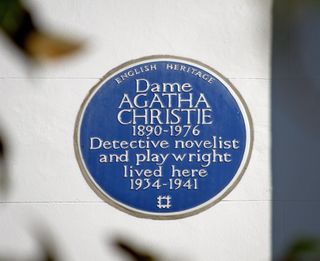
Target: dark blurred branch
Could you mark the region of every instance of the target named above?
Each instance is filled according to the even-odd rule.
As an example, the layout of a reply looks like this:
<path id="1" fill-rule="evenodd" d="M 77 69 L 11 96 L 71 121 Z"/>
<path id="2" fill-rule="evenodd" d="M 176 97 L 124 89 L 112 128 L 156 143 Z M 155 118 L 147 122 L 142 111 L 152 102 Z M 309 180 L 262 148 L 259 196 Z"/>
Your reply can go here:
<path id="1" fill-rule="evenodd" d="M 113 243 L 115 243 L 115 246 L 124 252 L 129 256 L 130 256 L 133 261 L 159 261 L 159 259 L 157 258 L 152 254 L 147 251 L 143 251 L 139 250 L 131 245 L 131 244 L 122 240 L 117 240 Z"/>
<path id="2" fill-rule="evenodd" d="M 7 151 L 5 143 L 1 133 L 0 134 L 0 194 L 5 195 L 7 194 L 9 187 L 9 178 L 7 168 L 6 157 L 7 159 Z"/>
<path id="3" fill-rule="evenodd" d="M 41 248 L 43 255 L 42 261 L 57 261 L 59 260 L 55 244 L 53 241 L 53 237 L 47 233 L 49 232 L 47 231 L 43 231 L 38 229 L 37 234 L 36 232 L 36 237 L 41 247 Z"/>

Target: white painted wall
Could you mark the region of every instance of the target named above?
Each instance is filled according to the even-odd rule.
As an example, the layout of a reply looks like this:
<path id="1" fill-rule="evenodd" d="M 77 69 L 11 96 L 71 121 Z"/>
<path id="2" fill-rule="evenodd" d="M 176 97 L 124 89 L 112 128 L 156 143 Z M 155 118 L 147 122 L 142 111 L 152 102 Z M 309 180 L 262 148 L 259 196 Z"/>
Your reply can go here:
<path id="1" fill-rule="evenodd" d="M 248 261 L 271 260 L 271 202 L 270 137 L 270 60 L 271 0 L 188 0 L 184 1 L 154 0 L 120 1 L 112 0 L 31 0 L 26 3 L 35 9 L 39 23 L 44 27 L 86 41 L 86 48 L 83 53 L 58 63 L 47 64 L 37 68 L 31 68 L 24 63 L 16 52 L 12 51 L 6 39 L 0 36 L 0 126 L 6 136 L 10 150 L 9 165 L 11 188 L 9 196 L 0 198 L 0 254 L 9 252 L 16 256 L 37 255 L 37 243 L 32 236 L 34 225 L 40 224 L 49 229 L 62 260 L 128 260 L 112 246 L 112 241 L 116 236 L 126 237 L 139 247 L 150 249 L 167 260 L 226 261 Z M 238 186 L 219 204 L 198 215 L 174 221 L 157 221 L 137 218 L 121 212 L 101 201 L 84 180 L 74 155 L 73 142 L 74 123 L 81 103 L 89 90 L 109 70 L 128 60 L 154 54 L 171 54 L 196 59 L 214 68 L 230 79 L 244 97 L 253 118 L 255 139 L 252 156 L 248 169 Z"/>

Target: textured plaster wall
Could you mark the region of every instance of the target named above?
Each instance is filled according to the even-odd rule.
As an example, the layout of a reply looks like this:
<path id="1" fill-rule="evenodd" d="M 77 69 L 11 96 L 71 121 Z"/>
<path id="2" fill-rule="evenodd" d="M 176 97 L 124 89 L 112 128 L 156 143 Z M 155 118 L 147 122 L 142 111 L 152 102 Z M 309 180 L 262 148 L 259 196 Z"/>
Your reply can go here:
<path id="1" fill-rule="evenodd" d="M 167 260 L 226 261 L 248 261 L 271 260 L 271 187 L 270 154 L 270 110 L 271 0 L 199 0 L 195 1 L 143 0 L 134 1 L 98 0 L 33 0 L 26 3 L 36 11 L 39 24 L 53 31 L 63 32 L 68 36 L 83 39 L 86 43 L 86 49 L 80 54 L 62 62 L 47 64 L 37 68 L 28 66 L 16 52 L 10 49 L 7 40 L 0 36 L 0 126 L 7 139 L 9 150 L 10 191 L 7 197 L 0 198 L 0 253 L 10 253 L 22 256 L 37 255 L 38 244 L 33 235 L 34 227 L 41 224 L 52 238 L 63 260 L 127 260 L 125 256 L 112 246 L 112 240 L 118 236 L 126 238 L 136 246 L 153 251 Z M 76 115 L 85 96 L 106 72 L 124 62 L 132 59 L 155 54 L 168 54 L 193 58 L 209 65 L 231 80 L 246 101 L 253 119 L 255 137 L 252 156 L 248 168 L 238 186 L 219 204 L 198 215 L 174 221 L 156 221 L 136 218 L 120 211 L 101 201 L 84 180 L 75 158 L 73 146 L 73 134 Z"/>

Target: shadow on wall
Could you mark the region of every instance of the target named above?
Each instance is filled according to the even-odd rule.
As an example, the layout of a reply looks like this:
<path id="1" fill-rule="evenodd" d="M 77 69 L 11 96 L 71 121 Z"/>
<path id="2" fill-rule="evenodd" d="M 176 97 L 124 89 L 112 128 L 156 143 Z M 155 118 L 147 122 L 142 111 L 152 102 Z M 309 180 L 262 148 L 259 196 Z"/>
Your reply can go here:
<path id="1" fill-rule="evenodd" d="M 273 10 L 273 43 L 272 66 L 272 171 L 273 193 L 273 231 L 272 236 L 273 260 L 299 260 L 320 260 L 320 244 L 315 239 L 320 238 L 320 0 L 275 0 Z M 289 248 L 288 256 L 284 258 L 283 253 Z"/>

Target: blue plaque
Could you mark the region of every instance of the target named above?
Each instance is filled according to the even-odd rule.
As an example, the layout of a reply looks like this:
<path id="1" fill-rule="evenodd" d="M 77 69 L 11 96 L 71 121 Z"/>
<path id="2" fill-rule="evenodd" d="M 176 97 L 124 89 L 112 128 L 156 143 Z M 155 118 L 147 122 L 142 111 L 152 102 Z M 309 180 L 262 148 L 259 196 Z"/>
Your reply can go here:
<path id="1" fill-rule="evenodd" d="M 75 131 L 75 151 L 81 169 L 88 183 L 105 201 L 135 216 L 157 219 L 171 219 L 189 216 L 208 208 L 226 196 L 239 181 L 248 163 L 252 146 L 252 128 L 249 113 L 243 100 L 231 83 L 213 69 L 195 60 L 170 56 L 150 56 L 126 63 L 110 71 L 89 93 L 83 103 L 78 115 Z"/>

